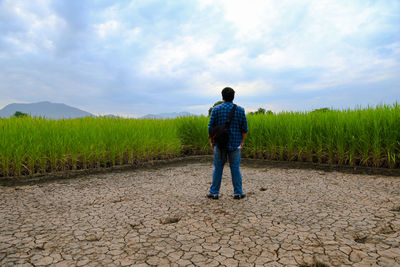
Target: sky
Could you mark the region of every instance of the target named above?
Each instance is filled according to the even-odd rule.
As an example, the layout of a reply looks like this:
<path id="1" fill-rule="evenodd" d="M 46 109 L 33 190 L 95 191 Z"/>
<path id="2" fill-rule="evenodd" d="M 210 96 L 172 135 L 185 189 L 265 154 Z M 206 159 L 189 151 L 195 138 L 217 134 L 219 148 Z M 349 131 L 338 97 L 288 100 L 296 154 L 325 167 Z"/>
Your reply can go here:
<path id="1" fill-rule="evenodd" d="M 70 105 L 95 114 L 112 114 L 133 117 L 149 114 L 187 111 L 194 114 L 207 114 L 208 108 L 221 99 L 221 90 L 228 85 L 236 91 L 234 102 L 245 108 L 246 112 L 262 108 L 276 112 L 285 111 L 307 111 L 324 107 L 344 109 L 400 102 L 400 0 L 245 0 L 94 0 L 90 1 L 72 0 L 0 0 L 0 108 L 12 103 L 25 103 L 48 101 Z"/>

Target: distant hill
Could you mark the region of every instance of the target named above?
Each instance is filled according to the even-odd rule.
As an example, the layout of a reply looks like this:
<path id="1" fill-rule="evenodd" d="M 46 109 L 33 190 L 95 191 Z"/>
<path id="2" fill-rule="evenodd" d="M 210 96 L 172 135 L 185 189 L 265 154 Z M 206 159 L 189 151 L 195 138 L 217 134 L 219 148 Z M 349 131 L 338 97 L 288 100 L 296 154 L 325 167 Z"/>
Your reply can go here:
<path id="1" fill-rule="evenodd" d="M 140 119 L 145 119 L 149 118 L 154 119 L 167 119 L 181 117 L 192 116 L 194 115 L 188 112 L 181 112 L 177 113 L 175 112 L 173 113 L 166 113 L 154 114 L 150 114 L 140 117 Z"/>
<path id="2" fill-rule="evenodd" d="M 73 118 L 77 118 L 91 116 L 95 116 L 88 112 L 60 103 L 53 103 L 46 101 L 43 102 L 34 103 L 26 104 L 20 104 L 16 103 L 10 104 L 6 106 L 0 110 L 0 117 L 10 117 L 14 115 L 16 111 L 18 111 L 29 114 L 33 117 L 40 116 L 48 118 L 59 119 L 66 118 L 64 119 Z"/>
<path id="3" fill-rule="evenodd" d="M 120 118 L 122 117 L 112 114 L 107 114 L 105 115 L 99 115 L 99 117 L 114 118 Z"/>

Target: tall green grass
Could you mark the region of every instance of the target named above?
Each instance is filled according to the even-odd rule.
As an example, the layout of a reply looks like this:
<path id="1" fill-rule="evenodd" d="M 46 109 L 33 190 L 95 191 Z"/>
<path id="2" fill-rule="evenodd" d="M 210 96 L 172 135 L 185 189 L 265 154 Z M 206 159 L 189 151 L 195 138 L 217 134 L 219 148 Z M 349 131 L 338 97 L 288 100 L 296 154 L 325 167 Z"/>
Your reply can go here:
<path id="1" fill-rule="evenodd" d="M 375 107 L 361 108 L 353 110 L 337 110 L 310 112 L 287 112 L 276 114 L 256 114 L 247 116 L 249 129 L 242 155 L 246 157 L 290 161 L 302 161 L 333 164 L 398 168 L 400 160 L 400 106 L 396 103 L 392 105 L 383 105 Z M 210 153 L 207 135 L 208 117 L 190 118 L 180 118 L 182 129 L 177 130 L 184 146 L 190 150 L 202 153 Z"/>
<path id="2" fill-rule="evenodd" d="M 127 164 L 133 165 L 154 159 L 171 158 L 183 155 L 212 153 L 208 141 L 207 127 L 209 118 L 204 116 L 196 116 L 165 120 L 148 119 L 144 120 L 105 118 L 91 118 L 60 120 L 54 120 L 27 117 L 19 118 L 0 119 L 0 176 L 18 176 L 79 169 L 101 168 Z M 304 161 L 335 164 L 398 168 L 400 167 L 400 106 L 396 104 L 352 110 L 317 112 L 291 112 L 263 115 L 247 115 L 249 130 L 243 153 L 245 157 L 295 161 Z"/>
<path id="3" fill-rule="evenodd" d="M 65 120 L 51 120 L 39 118 L 14 118 L 0 120 L 0 176 L 9 176 L 51 172 L 65 170 L 109 167 L 124 164 L 134 164 L 149 160 L 175 157 L 180 154 L 181 144 L 177 134 L 176 122 L 172 120 L 157 121 L 153 120 L 114 119 L 108 118 L 89 118 Z"/>
<path id="4" fill-rule="evenodd" d="M 182 117 L 176 119 L 177 131 L 179 137 L 181 141 L 183 151 L 182 151 L 184 155 L 193 154 L 207 154 L 211 152 L 210 147 L 208 136 L 208 125 L 209 117 L 203 116 L 192 116 L 190 117 Z"/>
<path id="5" fill-rule="evenodd" d="M 373 108 L 351 110 L 303 113 L 299 112 L 295 113 L 290 112 L 273 115 L 254 115 L 248 117 L 249 132 L 246 155 L 252 157 L 282 160 L 295 160 L 337 164 L 356 165 L 394 168 L 399 166 L 400 144 L 400 108 L 397 103 L 393 105 L 384 105 Z"/>

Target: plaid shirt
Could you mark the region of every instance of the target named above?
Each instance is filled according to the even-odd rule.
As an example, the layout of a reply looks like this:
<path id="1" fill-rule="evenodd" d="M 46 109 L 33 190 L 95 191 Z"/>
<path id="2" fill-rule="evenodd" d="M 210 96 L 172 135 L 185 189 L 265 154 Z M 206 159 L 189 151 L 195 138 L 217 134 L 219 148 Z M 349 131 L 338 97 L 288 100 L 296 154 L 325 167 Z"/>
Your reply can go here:
<path id="1" fill-rule="evenodd" d="M 229 127 L 230 131 L 230 135 L 228 145 L 228 150 L 233 151 L 237 149 L 240 145 L 242 140 L 242 133 L 248 133 L 247 120 L 245 114 L 244 108 L 237 106 L 232 120 Z M 219 125 L 223 125 L 227 121 L 231 111 L 233 107 L 233 102 L 225 102 L 221 104 L 214 107 L 211 113 L 210 119 L 208 127 L 209 131 L 213 127 Z"/>

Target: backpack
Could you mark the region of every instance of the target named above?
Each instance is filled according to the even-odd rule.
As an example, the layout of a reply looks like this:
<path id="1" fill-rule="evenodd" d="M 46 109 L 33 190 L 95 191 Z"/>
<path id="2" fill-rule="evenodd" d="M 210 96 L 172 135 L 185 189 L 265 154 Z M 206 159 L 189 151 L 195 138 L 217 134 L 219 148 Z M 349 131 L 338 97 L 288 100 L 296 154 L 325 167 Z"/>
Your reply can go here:
<path id="1" fill-rule="evenodd" d="M 212 140 L 213 144 L 218 146 L 218 148 L 222 150 L 226 150 L 228 146 L 230 132 L 229 127 L 234 115 L 237 106 L 235 103 L 231 111 L 228 119 L 225 124 L 216 126 L 209 129 L 209 136 Z"/>

